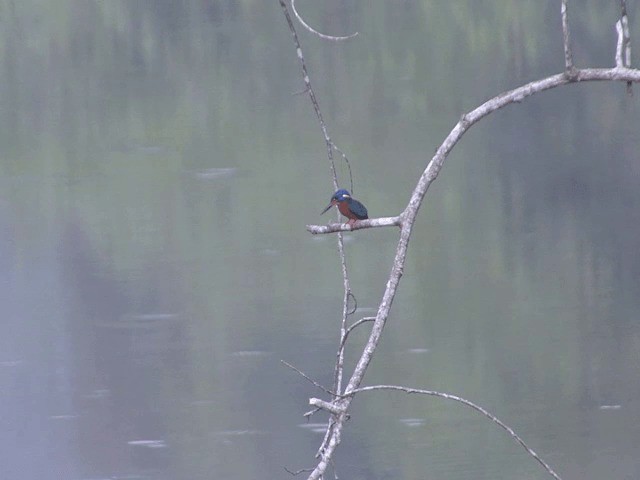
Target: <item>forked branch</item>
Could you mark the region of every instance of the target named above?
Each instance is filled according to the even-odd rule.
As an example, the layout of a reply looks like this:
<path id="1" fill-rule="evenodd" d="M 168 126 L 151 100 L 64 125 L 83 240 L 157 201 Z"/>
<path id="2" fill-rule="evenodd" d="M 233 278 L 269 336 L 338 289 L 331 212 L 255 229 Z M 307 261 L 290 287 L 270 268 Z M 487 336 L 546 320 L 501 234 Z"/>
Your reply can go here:
<path id="1" fill-rule="evenodd" d="M 314 234 L 338 232 L 345 284 L 345 295 L 337 371 L 342 375 L 344 340 L 348 331 L 346 327 L 347 305 L 350 293 L 340 232 L 376 227 L 389 226 L 400 226 L 400 235 L 392 268 L 366 344 L 346 387 L 342 390 L 339 383 L 330 402 L 311 398 L 310 403 L 316 407 L 330 412 L 331 416 L 326 434 L 318 452 L 319 458 L 317 466 L 309 476 L 309 480 L 318 480 L 322 478 L 341 439 L 342 430 L 347 419 L 350 405 L 356 393 L 374 389 L 373 387 L 360 387 L 368 367 L 376 350 L 386 323 L 404 268 L 409 241 L 418 212 L 429 187 L 437 177 L 449 153 L 471 127 L 488 115 L 510 104 L 518 103 L 534 94 L 576 82 L 607 81 L 640 82 L 640 70 L 630 69 L 630 45 L 625 2 L 622 0 L 623 14 L 620 23 L 618 46 L 616 54 L 616 68 L 575 68 L 572 57 L 568 19 L 567 0 L 562 0 L 561 5 L 565 68 L 563 72 L 524 85 L 498 95 L 462 116 L 441 144 L 421 175 L 404 211 L 396 217 L 358 221 L 353 226 L 334 224 L 324 226 L 308 225 L 307 229 Z M 331 162 L 334 183 L 337 187 L 332 155 L 332 144 L 319 111 L 318 104 L 310 83 L 299 43 L 284 0 L 279 0 L 293 35 L 298 56 L 301 61 L 304 80 L 322 128 Z M 486 415 L 516 438 L 536 460 L 540 462 L 554 478 L 560 479 L 511 429 L 477 405 L 451 395 L 413 389 L 403 389 L 409 393 L 423 393 L 462 402 Z M 381 386 L 375 388 L 402 390 L 403 387 Z"/>

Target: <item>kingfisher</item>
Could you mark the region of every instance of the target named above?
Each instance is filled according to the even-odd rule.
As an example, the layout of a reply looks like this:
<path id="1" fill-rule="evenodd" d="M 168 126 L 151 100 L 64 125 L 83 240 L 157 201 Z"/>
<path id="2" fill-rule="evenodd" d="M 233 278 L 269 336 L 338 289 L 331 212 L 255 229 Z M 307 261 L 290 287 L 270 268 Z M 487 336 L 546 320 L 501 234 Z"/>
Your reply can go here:
<path id="1" fill-rule="evenodd" d="M 357 219 L 358 220 L 368 219 L 368 213 L 366 207 L 360 202 L 352 198 L 349 192 L 345 189 L 338 189 L 330 199 L 330 204 L 320 213 L 323 214 L 329 210 L 332 206 L 337 205 L 341 214 L 349 219 L 347 223 L 350 225 L 354 225 Z"/>

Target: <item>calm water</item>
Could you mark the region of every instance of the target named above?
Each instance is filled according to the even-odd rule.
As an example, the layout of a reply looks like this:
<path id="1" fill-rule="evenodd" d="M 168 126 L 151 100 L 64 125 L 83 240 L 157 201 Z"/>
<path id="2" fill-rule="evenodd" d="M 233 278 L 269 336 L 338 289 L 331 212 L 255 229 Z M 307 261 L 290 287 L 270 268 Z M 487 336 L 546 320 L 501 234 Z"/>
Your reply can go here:
<path id="1" fill-rule="evenodd" d="M 0 305 L 0 479 L 222 479 L 291 478 L 284 470 L 312 467 L 325 415 L 303 420 L 309 397 L 323 395 L 279 362 L 289 361 L 322 383 L 330 384 L 343 294 L 335 238 L 307 235 L 304 224 L 327 221 L 318 215 L 333 192 L 322 137 L 307 97 L 292 94 L 303 89 L 293 46 L 277 1 L 109 1 L 59 0 L 53 3 L 1 1 L 0 113 Z M 638 92 L 629 100 L 622 85 L 584 84 L 553 91 L 504 110 L 475 126 L 455 149 L 422 209 L 392 317 L 365 383 L 391 383 L 447 391 L 479 403 L 511 425 L 565 479 L 640 478 L 640 192 Z M 309 22 L 329 34 L 361 33 L 357 39 L 333 45 L 301 33 L 313 81 L 334 140 L 349 154 L 357 196 L 375 217 L 395 214 L 404 206 L 421 170 L 461 114 L 501 91 L 560 70 L 563 62 L 557 1 L 359 2 L 298 2 Z M 442 400 L 381 393 L 358 398 L 335 460 L 340 478 L 377 480 L 546 478 L 543 470 L 502 432 L 478 414 Z M 397 231 L 377 229 L 346 236 L 352 284 L 363 317 L 377 307 L 394 254 Z M 615 5 L 588 1 L 573 12 L 577 64 L 607 66 L 613 64 Z M 352 366 L 366 337 L 365 329 L 354 335 L 348 359 Z M 348 186 L 347 169 L 338 163 L 342 184 Z"/>

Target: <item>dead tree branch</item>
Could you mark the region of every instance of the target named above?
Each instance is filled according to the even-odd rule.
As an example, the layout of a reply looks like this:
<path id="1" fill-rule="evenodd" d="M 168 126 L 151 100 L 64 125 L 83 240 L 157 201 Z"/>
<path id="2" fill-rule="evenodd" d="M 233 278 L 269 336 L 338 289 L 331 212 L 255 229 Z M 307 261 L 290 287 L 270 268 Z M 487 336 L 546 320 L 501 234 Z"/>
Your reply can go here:
<path id="1" fill-rule="evenodd" d="M 353 226 L 332 224 L 325 226 L 308 225 L 307 229 L 314 234 L 338 232 L 340 253 L 342 261 L 345 292 L 340 344 L 336 369 L 337 376 L 335 394 L 330 402 L 314 398 L 310 399 L 310 404 L 331 413 L 328 429 L 318 452 L 319 460 L 317 466 L 309 476 L 309 480 L 318 480 L 323 477 L 337 447 L 340 443 L 342 430 L 349 416 L 348 412 L 355 394 L 366 390 L 360 386 L 382 335 L 404 269 L 409 241 L 417 215 L 429 187 L 437 177 L 449 153 L 471 127 L 488 115 L 511 104 L 520 102 L 528 97 L 551 89 L 578 82 L 607 81 L 640 82 L 640 70 L 629 68 L 630 46 L 625 41 L 624 22 L 629 23 L 626 19 L 626 9 L 623 10 L 622 31 L 622 44 L 619 48 L 621 59 L 623 48 L 626 62 L 617 62 L 615 68 L 575 68 L 572 57 L 568 21 L 567 0 L 563 0 L 561 4 L 565 66 L 564 72 L 534 81 L 495 96 L 462 116 L 441 144 L 421 175 L 403 212 L 396 217 L 359 221 Z M 342 241 L 342 232 L 360 229 L 393 225 L 400 227 L 400 235 L 392 268 L 367 342 L 344 391 L 341 387 L 344 353 L 344 340 L 347 334 L 346 319 L 348 314 L 347 305 L 350 294 Z M 332 144 L 321 116 L 316 97 L 312 90 L 299 42 L 284 0 L 279 0 L 293 36 L 305 83 L 322 129 L 327 147 L 335 187 L 337 188 L 337 179 L 332 154 Z M 544 466 L 544 462 L 519 439 L 520 444 Z M 497 420 L 499 425 L 515 435 L 514 431 Z M 547 466 L 547 471 L 557 479 L 557 474 Z M 475 410 L 489 414 L 480 407 L 474 405 Z M 416 390 L 411 393 L 436 394 Z M 449 396 L 448 398 L 460 401 L 459 397 Z"/>
<path id="2" fill-rule="evenodd" d="M 572 52 L 570 42 L 570 32 L 568 19 L 567 4 L 568 0 L 562 0 L 561 7 L 561 15 L 563 35 L 564 56 L 565 60 L 565 70 L 568 75 L 571 76 L 574 74 L 574 69 Z"/>
<path id="3" fill-rule="evenodd" d="M 375 321 L 375 317 L 365 317 L 351 325 L 346 331 L 341 343 L 340 348 L 344 348 L 347 339 L 349 335 L 354 329 L 363 324 L 368 322 L 372 322 Z"/>
<path id="4" fill-rule="evenodd" d="M 640 82 L 640 70 L 616 67 L 611 69 L 577 69 L 575 77 L 571 78 L 563 73 L 532 82 L 494 97 L 463 116 L 442 143 L 422 174 L 402 215 L 403 218 L 399 240 L 393 265 L 376 317 L 370 336 L 345 390 L 347 395 L 359 387 L 381 338 L 400 279 L 403 273 L 409 241 L 417 214 L 427 190 L 437 177 L 449 153 L 471 126 L 495 111 L 513 103 L 518 103 L 530 96 L 554 88 L 577 82 L 598 81 L 625 81 Z M 331 457 L 340 441 L 342 428 L 352 397 L 341 399 L 340 414 L 335 417 L 336 422 L 321 460 L 316 468 L 308 478 L 312 480 L 320 480 L 328 464 L 327 459 Z"/>
<path id="5" fill-rule="evenodd" d="M 402 216 L 397 216 L 395 217 L 385 217 L 370 219 L 356 221 L 354 224 L 340 223 L 333 223 L 326 225 L 307 225 L 306 228 L 311 234 L 323 234 L 347 231 L 347 232 L 361 229 L 393 226 L 402 227 Z"/>

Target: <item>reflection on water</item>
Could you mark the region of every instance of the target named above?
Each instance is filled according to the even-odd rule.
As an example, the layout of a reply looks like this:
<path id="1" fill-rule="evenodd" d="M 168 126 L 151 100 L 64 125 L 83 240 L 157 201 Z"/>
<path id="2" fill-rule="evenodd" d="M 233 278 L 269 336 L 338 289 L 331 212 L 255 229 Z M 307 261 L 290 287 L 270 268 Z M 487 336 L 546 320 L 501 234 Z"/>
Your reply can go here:
<path id="1" fill-rule="evenodd" d="M 277 2 L 71 2 L 64 0 L 51 7 L 15 1 L 3 9 L 7 22 L 1 53 L 0 272 L 3 333 L 0 337 L 0 479 L 232 479 L 281 478 L 292 465 L 311 466 L 328 419 L 319 412 L 304 422 L 309 397 L 325 394 L 279 362 L 286 359 L 322 385 L 332 385 L 343 285 L 333 236 L 310 236 L 303 226 L 327 220 L 318 215 L 332 189 L 319 129 L 306 98 L 290 95 L 300 89 L 300 71 Z M 640 149 L 638 112 L 621 85 L 581 85 L 528 101 L 489 118 L 464 137 L 430 191 L 411 241 L 408 263 L 385 336 L 365 383 L 399 384 L 454 393 L 479 403 L 510 425 L 567 479 L 635 478 L 640 475 L 640 383 L 638 379 L 640 271 L 640 181 L 636 152 Z M 385 216 L 399 212 L 433 151 L 464 110 L 503 90 L 563 67 L 552 0 L 513 7 L 471 0 L 459 2 L 358 5 L 335 1 L 304 4 L 308 20 L 328 32 L 361 31 L 359 39 L 331 46 L 305 35 L 302 39 L 333 140 L 349 153 L 356 188 L 373 214 Z M 504 433 L 477 413 L 439 399 L 377 391 L 359 396 L 335 460 L 338 476 L 357 479 L 465 479 L 542 478 L 540 468 Z M 391 265 L 397 231 L 378 229 L 345 234 L 352 288 L 359 305 L 350 322 L 374 314 Z M 613 5 L 579 5 L 583 64 L 610 62 L 613 44 L 598 19 L 614 17 Z M 371 327 L 368 322 L 352 332 L 346 364 L 352 367 Z M 341 183 L 349 174 L 338 162 Z"/>

